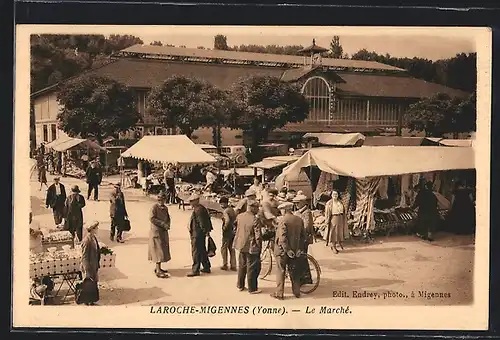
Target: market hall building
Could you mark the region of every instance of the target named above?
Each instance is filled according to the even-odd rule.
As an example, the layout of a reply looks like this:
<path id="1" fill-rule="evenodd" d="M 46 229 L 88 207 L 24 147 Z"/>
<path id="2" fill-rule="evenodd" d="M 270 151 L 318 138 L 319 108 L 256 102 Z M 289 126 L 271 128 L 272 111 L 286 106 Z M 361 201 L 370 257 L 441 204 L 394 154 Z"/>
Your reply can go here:
<path id="1" fill-rule="evenodd" d="M 453 97 L 467 98 L 468 93 L 441 85 L 414 78 L 408 75 L 406 70 L 372 61 L 324 58 L 320 55 L 327 50 L 318 46 L 314 43 L 302 50 L 303 56 L 278 55 L 270 54 L 143 45 L 134 45 L 111 56 L 109 62 L 100 67 L 84 72 L 113 79 L 133 89 L 136 95 L 141 120 L 132 132 L 120 135 L 122 139 L 137 139 L 145 135 L 158 135 L 171 133 L 155 123 L 155 119 L 146 113 L 146 99 L 149 91 L 173 75 L 181 75 L 195 77 L 208 81 L 222 89 L 227 89 L 241 77 L 260 75 L 277 77 L 286 82 L 298 83 L 310 104 L 309 115 L 305 122 L 288 124 L 270 135 L 270 141 L 277 142 L 291 139 L 309 132 L 360 132 L 366 134 L 384 134 L 402 135 L 402 118 L 407 106 L 421 99 L 443 92 Z M 57 116 L 60 106 L 57 101 L 57 91 L 59 83 L 31 94 L 34 103 L 36 144 L 52 141 L 65 135 L 57 126 Z M 244 135 L 241 130 L 222 129 L 222 145 L 235 145 L 243 143 Z M 212 131 L 207 127 L 194 132 L 192 137 L 196 143 L 212 143 Z"/>

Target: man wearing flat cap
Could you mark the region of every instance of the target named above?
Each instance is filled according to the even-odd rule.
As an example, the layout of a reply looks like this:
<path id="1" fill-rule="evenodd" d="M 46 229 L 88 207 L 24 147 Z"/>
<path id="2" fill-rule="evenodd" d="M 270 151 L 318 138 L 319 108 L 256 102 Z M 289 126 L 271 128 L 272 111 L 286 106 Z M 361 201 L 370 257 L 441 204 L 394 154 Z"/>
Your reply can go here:
<path id="1" fill-rule="evenodd" d="M 110 240 L 113 241 L 114 240 L 115 232 L 117 232 L 116 241 L 120 243 L 123 243 L 122 237 L 125 221 L 128 217 L 128 215 L 125 204 L 125 200 L 124 195 L 121 189 L 121 183 L 116 183 L 110 197 L 110 215 L 111 221 Z"/>
<path id="2" fill-rule="evenodd" d="M 65 226 L 67 230 L 69 230 L 73 237 L 77 235 L 79 241 L 82 241 L 83 231 L 83 212 L 82 210 L 86 205 L 84 197 L 80 194 L 80 190 L 78 185 L 74 185 L 71 190 L 71 194 L 66 198 L 65 207 Z"/>
<path id="3" fill-rule="evenodd" d="M 255 200 L 247 200 L 246 204 L 247 212 L 240 213 L 237 217 L 235 238 L 234 239 L 233 248 L 239 251 L 237 288 L 242 292 L 245 288 L 245 279 L 247 279 L 248 287 L 249 294 L 257 294 L 262 292 L 258 289 L 258 278 L 261 268 L 260 256 L 262 244 L 261 230 L 263 226 L 261 219 L 257 215 L 259 208 L 259 203 Z"/>
<path id="4" fill-rule="evenodd" d="M 313 243 L 314 239 L 314 225 L 312 213 L 308 205 L 308 197 L 301 192 L 292 200 L 296 204 L 297 210 L 294 214 L 302 219 L 305 230 L 306 235 L 306 239 L 304 251 L 307 255 L 309 245 Z M 299 262 L 301 263 L 300 267 L 304 270 L 301 283 L 306 284 L 312 284 L 311 274 L 307 257 L 304 256 L 300 258 Z"/>
<path id="5" fill-rule="evenodd" d="M 64 208 L 66 197 L 67 197 L 66 192 L 64 185 L 60 181 L 60 176 L 56 176 L 54 179 L 54 183 L 48 188 L 46 198 L 46 208 L 52 208 L 53 212 L 54 220 L 55 224 L 58 225 L 62 223 L 64 212 Z"/>
<path id="6" fill-rule="evenodd" d="M 257 193 L 252 189 L 248 189 L 245 193 L 245 198 L 244 198 L 238 202 L 237 206 L 235 207 L 235 211 L 237 215 L 241 213 L 243 213 L 247 211 L 247 201 L 249 200 L 256 201 L 257 197 Z"/>
<path id="7" fill-rule="evenodd" d="M 293 207 L 293 203 L 289 202 L 284 202 L 278 207 L 282 212 L 282 217 L 279 221 L 276 232 L 275 247 L 275 253 L 277 265 L 276 279 L 277 291 L 271 294 L 272 297 L 281 300 L 284 298 L 284 293 L 285 273 L 287 268 L 290 275 L 292 286 L 292 290 L 295 297 L 300 297 L 301 276 L 302 272 L 300 265 L 297 260 L 303 255 L 305 245 L 306 237 L 302 219 L 292 213 Z"/>
<path id="8" fill-rule="evenodd" d="M 189 202 L 193 209 L 189 226 L 193 263 L 191 273 L 187 274 L 188 277 L 200 276 L 200 272 L 207 273 L 211 273 L 211 266 L 208 255 L 206 242 L 209 235 L 213 229 L 210 216 L 208 211 L 204 206 L 200 204 L 200 196 L 197 194 L 192 194 L 189 199 Z"/>

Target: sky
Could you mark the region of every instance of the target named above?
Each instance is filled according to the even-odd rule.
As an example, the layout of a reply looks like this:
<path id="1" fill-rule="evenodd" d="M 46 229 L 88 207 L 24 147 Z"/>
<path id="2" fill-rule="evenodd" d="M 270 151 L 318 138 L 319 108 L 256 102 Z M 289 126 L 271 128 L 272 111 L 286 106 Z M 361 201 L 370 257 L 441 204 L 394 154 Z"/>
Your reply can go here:
<path id="1" fill-rule="evenodd" d="M 270 45 L 300 45 L 307 46 L 311 44 L 314 37 L 317 45 L 328 48 L 333 35 L 339 35 L 344 52 L 350 55 L 364 48 L 382 54 L 388 53 L 395 57 L 420 57 L 435 60 L 453 57 L 458 53 L 468 53 L 476 51 L 474 35 L 462 32 L 450 31 L 446 32 L 438 28 L 434 31 L 418 31 L 413 34 L 401 34 L 401 31 L 394 30 L 390 31 L 380 31 L 380 34 L 374 34 L 378 29 L 360 34 L 354 30 L 348 31 L 344 28 L 340 29 L 332 28 L 315 30 L 297 27 L 289 29 L 284 28 L 264 29 L 256 27 L 243 32 L 234 28 L 214 27 L 206 27 L 202 29 L 191 30 L 172 28 L 153 31 L 129 31 L 130 33 L 140 37 L 146 44 L 159 39 L 164 44 L 172 44 L 176 46 L 184 45 L 189 48 L 194 48 L 201 46 L 213 48 L 213 36 L 219 33 L 225 35 L 229 46 L 245 44 Z"/>

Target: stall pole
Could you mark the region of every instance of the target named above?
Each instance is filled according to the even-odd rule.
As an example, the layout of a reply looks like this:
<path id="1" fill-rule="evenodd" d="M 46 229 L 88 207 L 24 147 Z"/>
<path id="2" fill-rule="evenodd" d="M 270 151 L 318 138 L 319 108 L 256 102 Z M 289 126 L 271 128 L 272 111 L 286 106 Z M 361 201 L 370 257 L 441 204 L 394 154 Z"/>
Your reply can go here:
<path id="1" fill-rule="evenodd" d="M 236 194 L 236 164 L 234 159 L 233 162 L 233 194 Z"/>
<path id="2" fill-rule="evenodd" d="M 121 186 L 124 187 L 124 182 L 123 165 L 123 159 L 121 158 L 122 156 L 122 151 L 123 150 L 119 149 L 119 162 L 120 179 Z"/>

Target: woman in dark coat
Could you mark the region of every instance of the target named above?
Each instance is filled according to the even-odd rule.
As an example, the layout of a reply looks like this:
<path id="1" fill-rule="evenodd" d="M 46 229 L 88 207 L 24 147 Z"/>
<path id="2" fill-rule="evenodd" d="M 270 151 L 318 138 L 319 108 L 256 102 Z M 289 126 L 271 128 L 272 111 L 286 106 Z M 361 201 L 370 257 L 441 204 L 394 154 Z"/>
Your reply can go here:
<path id="1" fill-rule="evenodd" d="M 166 201 L 166 194 L 162 192 L 158 197 L 158 202 L 151 208 L 150 217 L 151 227 L 149 236 L 148 259 L 156 264 L 155 271 L 156 276 L 160 278 L 168 278 L 169 276 L 168 271 L 161 268 L 161 263 L 170 261 L 171 258 L 169 246 L 169 231 L 171 222 L 167 206 L 165 205 Z"/>
<path id="2" fill-rule="evenodd" d="M 461 234 L 473 234 L 475 231 L 475 208 L 471 191 L 465 187 L 462 182 L 457 182 L 455 190 L 453 194 L 451 210 L 447 218 L 448 230 Z"/>
<path id="3" fill-rule="evenodd" d="M 91 284 L 84 285 L 82 289 L 80 301 L 88 305 L 94 305 L 99 300 L 98 279 L 98 272 L 100 265 L 100 247 L 96 235 L 98 228 L 99 222 L 96 221 L 87 226 L 87 233 L 81 244 L 81 269 L 83 280 L 91 280 Z"/>
<path id="4" fill-rule="evenodd" d="M 72 193 L 66 198 L 64 211 L 65 217 L 65 228 L 70 231 L 73 236 L 77 235 L 79 241 L 82 241 L 83 231 L 83 212 L 82 210 L 86 205 L 84 197 L 80 193 L 80 188 L 75 184 L 72 188 Z"/>
<path id="5" fill-rule="evenodd" d="M 433 186 L 432 182 L 428 182 L 424 185 L 422 185 L 416 197 L 414 206 L 418 207 L 417 226 L 417 235 L 425 240 L 432 241 L 433 239 L 433 233 L 437 228 L 439 221 L 438 200 L 432 190 Z"/>
<path id="6" fill-rule="evenodd" d="M 123 231 L 123 227 L 128 217 L 128 215 L 125 204 L 125 200 L 123 192 L 121 190 L 121 183 L 114 184 L 114 190 L 111 195 L 110 200 L 110 211 L 111 223 L 110 240 L 113 241 L 116 231 L 116 241 L 123 244 L 122 235 Z"/>

